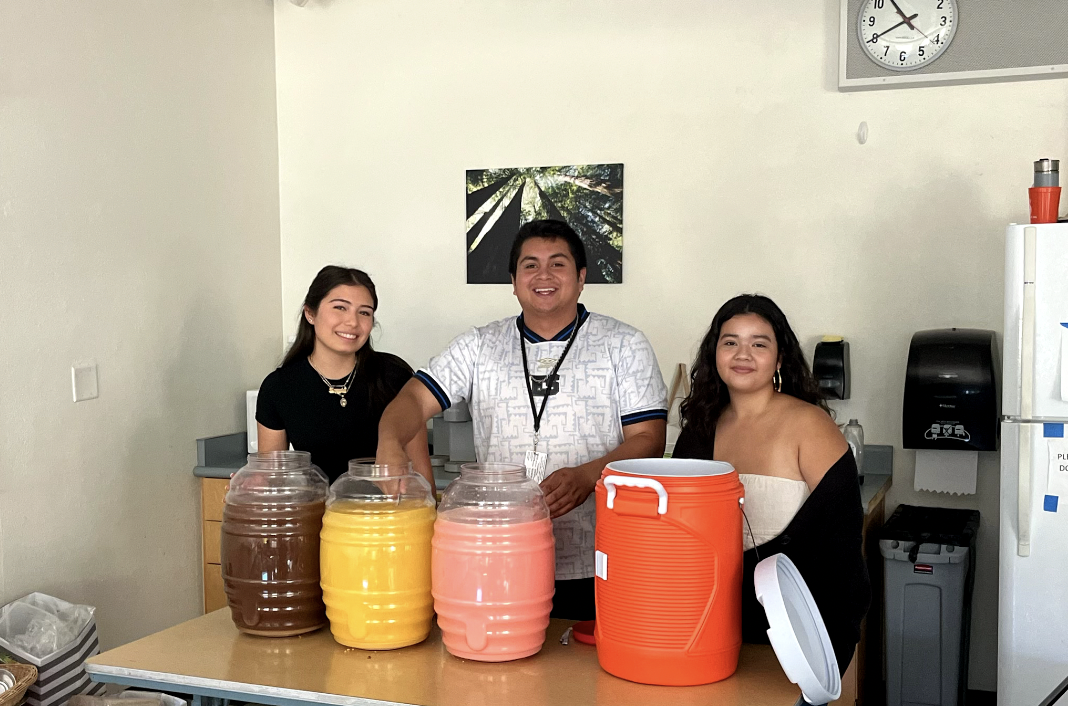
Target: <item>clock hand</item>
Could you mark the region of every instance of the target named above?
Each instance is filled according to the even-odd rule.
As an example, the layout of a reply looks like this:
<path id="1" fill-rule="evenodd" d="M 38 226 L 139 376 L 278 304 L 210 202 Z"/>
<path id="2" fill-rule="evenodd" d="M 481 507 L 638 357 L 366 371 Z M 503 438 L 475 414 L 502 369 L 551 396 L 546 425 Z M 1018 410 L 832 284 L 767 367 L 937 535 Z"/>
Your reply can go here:
<path id="1" fill-rule="evenodd" d="M 878 37 L 882 36 L 889 32 L 906 23 L 907 22 L 903 20 L 881 32 L 877 33 L 875 39 L 866 41 L 866 43 L 873 43 L 877 41 Z M 915 19 L 918 15 L 918 13 L 914 13 L 911 17 L 907 18 L 909 20 Z"/>
<path id="2" fill-rule="evenodd" d="M 905 19 L 910 29 L 918 32 L 930 41 L 930 37 L 922 30 L 915 25 L 910 21 L 915 18 L 918 13 L 906 18 L 903 12 L 899 8 L 895 0 L 891 0 L 892 3 L 900 16 Z"/>
<path id="3" fill-rule="evenodd" d="M 912 23 L 910 18 L 906 16 L 894 0 L 890 0 L 893 6 L 898 15 L 902 18 L 909 28 L 915 31 L 919 31 Z M 914 14 L 913 18 L 917 16 Z"/>

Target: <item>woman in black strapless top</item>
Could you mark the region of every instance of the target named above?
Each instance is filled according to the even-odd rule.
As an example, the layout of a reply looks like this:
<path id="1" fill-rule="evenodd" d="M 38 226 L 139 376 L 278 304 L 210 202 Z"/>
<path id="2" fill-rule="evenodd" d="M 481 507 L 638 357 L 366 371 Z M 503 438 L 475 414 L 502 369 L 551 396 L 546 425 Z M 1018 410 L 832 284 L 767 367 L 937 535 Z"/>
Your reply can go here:
<path id="1" fill-rule="evenodd" d="M 821 397 L 795 335 L 781 310 L 767 296 L 743 295 L 726 302 L 716 314 L 693 365 L 691 393 L 681 406 L 683 427 L 672 456 L 727 461 L 740 473 L 770 475 L 805 482 L 812 492 L 792 518 L 781 518 L 786 527 L 777 537 L 744 552 L 743 593 L 743 641 L 766 644 L 768 624 L 762 606 L 757 602 L 752 579 L 758 560 L 782 552 L 795 563 L 811 591 L 827 627 L 841 674 L 847 670 L 859 637 L 860 623 L 870 605 L 870 582 L 860 550 L 863 516 L 855 461 Z"/>

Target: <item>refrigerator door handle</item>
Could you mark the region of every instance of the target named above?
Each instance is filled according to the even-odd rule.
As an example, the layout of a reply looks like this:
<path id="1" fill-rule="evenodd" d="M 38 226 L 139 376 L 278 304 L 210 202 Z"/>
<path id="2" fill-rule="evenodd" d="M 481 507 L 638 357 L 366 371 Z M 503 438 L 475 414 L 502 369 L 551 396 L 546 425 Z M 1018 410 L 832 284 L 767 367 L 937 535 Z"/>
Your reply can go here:
<path id="1" fill-rule="evenodd" d="M 1018 544 L 1018 556 L 1026 557 L 1030 555 L 1031 506 L 1031 468 L 1032 456 L 1031 437 L 1034 424 L 1020 424 L 1020 430 L 1018 468 L 1018 526 L 1017 530 Z"/>
<path id="2" fill-rule="evenodd" d="M 1020 402 L 1020 417 L 1027 419 L 1033 417 L 1035 312 L 1036 304 L 1037 244 L 1037 230 L 1032 226 L 1024 229 L 1024 263 L 1023 296 L 1020 349 L 1021 377 Z"/>
<path id="3" fill-rule="evenodd" d="M 1024 231 L 1024 267 L 1021 354 L 1021 417 L 1030 418 L 1033 414 L 1034 340 L 1035 322 L 1035 285 L 1037 270 L 1037 229 L 1028 226 Z M 1031 482 L 1031 424 L 1022 424 L 1020 438 L 1018 476 L 1018 555 L 1022 557 L 1030 556 Z"/>

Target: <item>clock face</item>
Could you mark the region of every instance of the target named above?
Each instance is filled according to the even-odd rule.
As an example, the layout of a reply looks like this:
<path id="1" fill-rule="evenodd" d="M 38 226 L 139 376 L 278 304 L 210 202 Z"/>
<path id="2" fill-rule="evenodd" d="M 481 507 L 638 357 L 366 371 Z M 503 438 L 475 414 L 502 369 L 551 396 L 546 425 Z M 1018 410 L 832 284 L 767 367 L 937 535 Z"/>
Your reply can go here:
<path id="1" fill-rule="evenodd" d="M 909 71 L 925 66 L 943 54 L 955 35 L 957 15 L 956 0 L 866 0 L 858 16 L 859 40 L 869 58 L 882 67 L 897 71 Z"/>

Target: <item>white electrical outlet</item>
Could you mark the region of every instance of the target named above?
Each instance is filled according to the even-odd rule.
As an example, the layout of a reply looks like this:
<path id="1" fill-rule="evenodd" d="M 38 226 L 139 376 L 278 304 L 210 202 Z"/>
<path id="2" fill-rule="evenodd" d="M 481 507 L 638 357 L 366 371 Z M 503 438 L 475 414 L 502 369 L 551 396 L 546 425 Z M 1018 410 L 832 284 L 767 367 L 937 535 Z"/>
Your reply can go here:
<path id="1" fill-rule="evenodd" d="M 97 366 L 94 362 L 72 365 L 72 377 L 73 401 L 76 402 L 98 398 Z"/>

